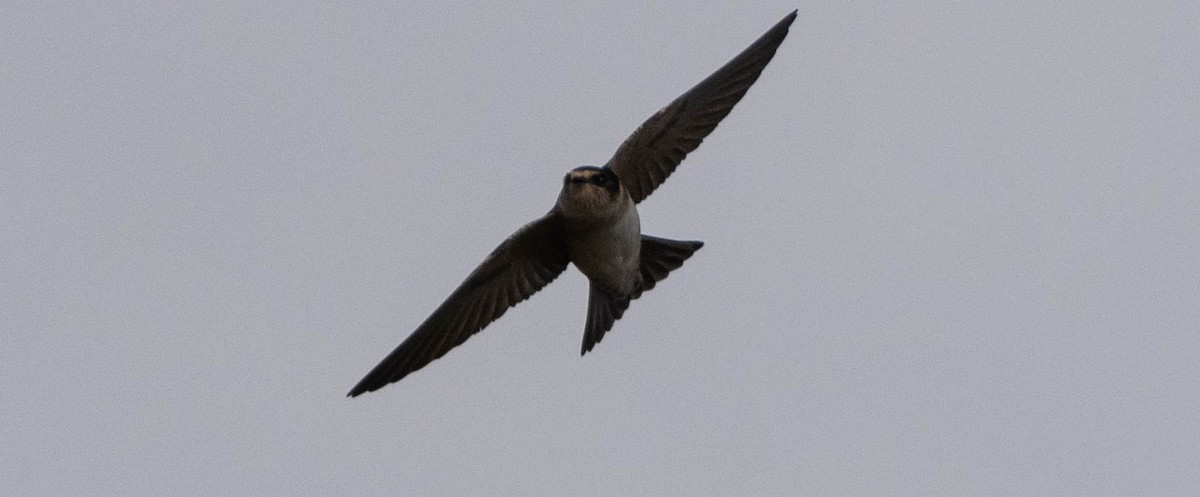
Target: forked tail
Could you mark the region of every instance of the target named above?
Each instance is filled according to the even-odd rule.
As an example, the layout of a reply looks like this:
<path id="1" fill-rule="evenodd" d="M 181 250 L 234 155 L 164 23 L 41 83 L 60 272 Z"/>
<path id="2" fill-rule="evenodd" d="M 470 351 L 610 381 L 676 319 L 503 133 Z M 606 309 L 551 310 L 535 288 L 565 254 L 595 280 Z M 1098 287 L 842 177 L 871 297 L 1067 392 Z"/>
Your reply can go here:
<path id="1" fill-rule="evenodd" d="M 658 282 L 666 278 L 670 272 L 678 268 L 699 249 L 704 245 L 701 241 L 679 241 L 643 235 L 641 236 L 640 284 L 631 295 L 617 296 L 609 293 L 594 284 L 590 286 L 588 311 L 581 351 L 581 355 L 591 350 L 612 327 L 616 320 L 620 319 L 632 300 L 640 297 L 643 292 L 653 289 Z"/>

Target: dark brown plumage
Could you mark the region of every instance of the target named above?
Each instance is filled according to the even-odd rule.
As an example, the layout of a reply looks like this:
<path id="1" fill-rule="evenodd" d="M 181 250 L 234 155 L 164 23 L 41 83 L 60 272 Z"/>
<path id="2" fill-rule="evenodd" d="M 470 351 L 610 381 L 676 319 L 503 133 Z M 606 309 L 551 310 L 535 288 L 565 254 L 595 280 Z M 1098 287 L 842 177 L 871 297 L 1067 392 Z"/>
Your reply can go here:
<path id="1" fill-rule="evenodd" d="M 629 137 L 624 141 L 607 164 L 616 174 L 627 188 L 635 203 L 640 202 L 661 185 L 689 153 L 695 150 L 746 93 L 770 61 L 785 37 L 797 13 L 793 11 L 741 53 L 708 77 L 649 118 Z"/>
<path id="2" fill-rule="evenodd" d="M 680 266 L 704 243 L 696 241 L 674 241 L 641 234 L 635 204 L 650 195 L 721 121 L 744 95 L 770 61 L 796 15 L 795 10 L 735 58 L 643 123 L 620 147 L 605 167 L 583 166 L 566 175 L 558 203 L 546 216 L 526 225 L 500 244 L 420 326 L 348 393 L 353 397 L 396 381 L 436 360 L 554 280 L 572 261 L 592 280 L 588 312 L 581 352 L 591 351 L 631 303 Z"/>
<path id="3" fill-rule="evenodd" d="M 547 215 L 523 227 L 498 246 L 436 310 L 405 340 L 379 364 L 368 373 L 348 394 L 353 397 L 365 392 L 376 390 L 403 377 L 437 359 L 503 315 L 509 308 L 526 299 L 551 282 L 566 269 L 569 260 L 558 233 L 557 216 Z"/>

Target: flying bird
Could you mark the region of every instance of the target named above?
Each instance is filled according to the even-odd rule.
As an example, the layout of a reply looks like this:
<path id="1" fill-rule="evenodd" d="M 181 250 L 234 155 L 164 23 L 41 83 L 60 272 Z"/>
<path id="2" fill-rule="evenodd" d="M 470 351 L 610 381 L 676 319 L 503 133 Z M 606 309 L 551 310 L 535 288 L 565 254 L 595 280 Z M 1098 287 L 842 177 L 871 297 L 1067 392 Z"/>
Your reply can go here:
<path id="1" fill-rule="evenodd" d="M 642 234 L 636 205 L 650 195 L 703 140 L 746 93 L 775 54 L 797 14 L 793 11 L 728 63 L 650 117 L 621 144 L 604 167 L 580 166 L 567 173 L 555 205 L 546 215 L 522 227 L 500 244 L 422 324 L 348 393 L 351 398 L 378 389 L 424 367 L 502 316 L 508 309 L 542 289 L 573 263 L 589 280 L 590 286 L 581 355 L 591 350 L 619 320 L 631 302 L 653 287 L 704 245 L 699 241 L 677 241 Z"/>

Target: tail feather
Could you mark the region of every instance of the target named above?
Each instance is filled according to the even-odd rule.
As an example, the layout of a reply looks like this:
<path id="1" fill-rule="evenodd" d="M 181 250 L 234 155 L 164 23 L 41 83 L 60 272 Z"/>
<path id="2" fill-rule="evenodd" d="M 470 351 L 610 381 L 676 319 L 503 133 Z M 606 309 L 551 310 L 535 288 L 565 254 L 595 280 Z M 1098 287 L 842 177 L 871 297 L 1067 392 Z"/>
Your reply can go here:
<path id="1" fill-rule="evenodd" d="M 618 297 L 612 295 L 593 283 L 590 287 L 589 294 L 588 316 L 585 327 L 585 333 L 581 350 L 581 355 L 591 350 L 603 337 L 606 332 L 611 329 L 616 320 L 621 319 L 631 300 L 630 296 Z"/>
<path id="2" fill-rule="evenodd" d="M 641 245 L 640 276 L 640 285 L 629 296 L 615 296 L 594 284 L 590 286 L 588 313 L 581 351 L 581 356 L 591 350 L 623 315 L 631 300 L 639 298 L 643 292 L 651 289 L 672 271 L 679 268 L 697 250 L 703 246 L 703 241 L 678 241 L 642 235 Z"/>
<path id="3" fill-rule="evenodd" d="M 666 278 L 670 272 L 681 267 L 684 262 L 703 246 L 703 242 L 697 241 L 679 241 L 642 235 L 640 272 L 642 284 L 633 298 L 637 298 L 643 292 L 654 288 L 657 282 Z"/>

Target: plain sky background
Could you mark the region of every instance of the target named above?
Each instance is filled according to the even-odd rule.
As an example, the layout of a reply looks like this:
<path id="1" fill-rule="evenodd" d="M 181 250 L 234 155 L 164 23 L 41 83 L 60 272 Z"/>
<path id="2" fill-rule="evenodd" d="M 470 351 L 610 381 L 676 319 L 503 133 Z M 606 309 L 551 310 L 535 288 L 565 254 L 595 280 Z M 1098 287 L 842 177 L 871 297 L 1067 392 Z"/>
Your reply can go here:
<path id="1" fill-rule="evenodd" d="M 1200 6 L 1196 2 L 1040 1 L 619 3 L 233 2 L 3 2 L 0 13 L 0 495 L 37 495 L 1197 495 L 1200 485 Z M 727 61 L 795 7 L 800 14 L 770 67 L 727 119 L 640 208 L 646 233 L 708 243 L 685 266 L 635 304 L 593 353 L 579 358 L 587 285 L 575 269 L 444 358 L 379 392 L 348 400 L 344 394 L 429 314 L 496 244 L 551 207 L 567 169 L 604 162 L 638 123 Z"/>

